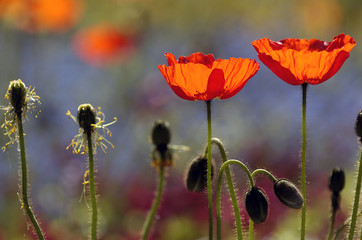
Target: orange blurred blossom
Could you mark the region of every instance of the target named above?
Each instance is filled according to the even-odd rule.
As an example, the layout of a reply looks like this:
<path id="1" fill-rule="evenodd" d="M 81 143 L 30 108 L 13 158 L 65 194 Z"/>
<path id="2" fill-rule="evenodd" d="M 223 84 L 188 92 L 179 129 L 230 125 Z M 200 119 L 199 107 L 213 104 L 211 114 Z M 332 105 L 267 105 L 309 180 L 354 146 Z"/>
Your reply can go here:
<path id="1" fill-rule="evenodd" d="M 315 39 L 305 40 L 307 39 L 293 39 L 295 38 L 286 39 L 275 42 L 267 38 L 260 39 L 252 42 L 252 44 L 258 53 L 259 59 L 272 71 L 280 78 L 286 82 L 293 85 L 299 85 L 304 83 L 315 84 L 319 84 L 327 80 L 338 72 L 338 71 L 349 56 L 349 52 L 353 49 L 357 42 L 351 37 L 342 33 L 337 36 L 330 42 L 326 42 Z"/>
<path id="2" fill-rule="evenodd" d="M 230 98 L 236 94 L 242 89 L 249 79 L 255 75 L 259 69 L 259 64 L 255 60 L 238 58 L 222 59 L 215 60 L 213 54 L 205 55 L 199 52 L 186 57 L 181 56 L 177 61 L 173 54 L 169 53 L 165 54 L 169 66 L 163 65 L 157 66 L 169 85 L 176 95 L 186 100 L 199 100 L 208 101 L 215 98 L 224 99 Z"/>

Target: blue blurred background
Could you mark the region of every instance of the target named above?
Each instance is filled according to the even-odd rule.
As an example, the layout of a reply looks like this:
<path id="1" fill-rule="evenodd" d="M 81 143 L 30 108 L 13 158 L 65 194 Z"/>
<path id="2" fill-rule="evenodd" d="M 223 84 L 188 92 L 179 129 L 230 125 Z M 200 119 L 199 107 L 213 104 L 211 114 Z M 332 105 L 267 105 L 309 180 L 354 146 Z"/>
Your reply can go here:
<path id="1" fill-rule="evenodd" d="M 354 122 L 362 106 L 361 49 L 358 42 L 362 33 L 362 2 L 355 0 L 272 0 L 243 1 L 225 0 L 174 1 L 166 0 L 55 0 L 49 5 L 50 0 L 0 0 L 0 88 L 5 95 L 10 80 L 21 78 L 27 86 L 34 86 L 41 99 L 41 112 L 36 119 L 31 113 L 25 124 L 27 156 L 33 206 L 49 239 L 86 239 L 88 234 L 88 210 L 84 200 L 79 203 L 83 188 L 82 182 L 88 159 L 65 150 L 78 130 L 78 126 L 64 114 L 69 110 L 75 115 L 79 105 L 85 103 L 100 106 L 108 121 L 117 116 L 118 122 L 110 127 L 114 149 L 109 148 L 106 154 L 100 151 L 97 155 L 97 176 L 101 218 L 99 226 L 101 239 L 138 239 L 142 224 L 153 198 L 158 173 L 150 165 L 151 144 L 148 136 L 155 120 L 162 119 L 169 121 L 172 134 L 172 144 L 189 146 L 191 151 L 175 153 L 175 166 L 169 169 L 164 199 L 152 235 L 152 239 L 200 239 L 207 235 L 207 202 L 205 194 L 187 193 L 183 186 L 184 169 L 194 156 L 203 153 L 206 141 L 206 111 L 204 102 L 192 102 L 178 98 L 170 89 L 157 68 L 161 64 L 166 64 L 165 52 L 186 56 L 194 52 L 213 53 L 216 58 L 239 57 L 257 59 L 257 54 L 251 44 L 253 40 L 268 37 L 274 41 L 286 38 L 315 38 L 328 41 L 343 31 L 358 41 L 349 58 L 335 76 L 322 84 L 309 87 L 307 100 L 309 205 L 310 210 L 309 235 L 319 240 L 327 234 L 329 209 L 328 175 L 337 165 L 347 170 L 347 184 L 342 196 L 344 202 L 338 224 L 346 218 L 351 205 L 354 169 L 359 156 L 359 146 L 354 131 Z M 251 169 L 264 167 L 275 173 L 278 177 L 291 179 L 298 186 L 301 139 L 301 87 L 289 85 L 276 77 L 265 65 L 261 64 L 260 70 L 235 97 L 225 100 L 214 100 L 212 104 L 213 135 L 223 140 L 230 158 L 242 159 Z M 0 154 L 0 239 L 23 239 L 32 235 L 26 228 L 26 218 L 22 213 L 18 199 L 18 158 L 17 145 Z M 260 185 L 264 186 L 271 202 L 269 222 L 256 226 L 257 235 L 265 239 L 293 239 L 298 233 L 298 211 L 289 211 L 272 197 L 272 184 L 261 176 Z M 225 239 L 233 239 L 232 220 L 227 192 L 225 192 L 223 233 Z M 234 168 L 241 204 L 246 188 L 246 179 L 239 169 Z M 4 145 L 9 140 L 2 136 L 0 144 Z M 215 161 L 220 162 L 218 152 L 214 151 Z M 0 105 L 8 105 L 3 97 Z M 244 221 L 247 225 L 247 218 L 244 212 Z"/>

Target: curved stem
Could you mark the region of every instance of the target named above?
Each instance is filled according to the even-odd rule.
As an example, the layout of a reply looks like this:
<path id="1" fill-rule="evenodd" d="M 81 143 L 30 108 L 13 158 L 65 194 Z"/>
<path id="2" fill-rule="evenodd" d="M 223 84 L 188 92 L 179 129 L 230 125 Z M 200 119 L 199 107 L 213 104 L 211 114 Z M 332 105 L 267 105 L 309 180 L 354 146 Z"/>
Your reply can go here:
<path id="1" fill-rule="evenodd" d="M 227 180 L 228 187 L 232 203 L 233 211 L 234 209 L 235 224 L 237 232 L 238 239 L 243 239 L 242 227 L 241 220 L 240 212 L 236 195 L 229 166 L 228 165 L 225 169 L 225 173 Z M 223 162 L 225 163 L 227 160 L 227 158 L 224 146 L 220 139 L 216 138 L 211 138 L 211 143 L 215 144 L 218 146 L 221 156 Z M 221 239 L 221 226 L 217 226 L 217 233 L 218 239 Z M 220 213 L 218 216 L 220 217 Z"/>
<path id="2" fill-rule="evenodd" d="M 29 204 L 28 197 L 28 192 L 27 187 L 28 189 L 27 174 L 27 166 L 25 152 L 24 136 L 21 113 L 17 115 L 18 131 L 19 139 L 19 143 L 21 159 L 21 164 L 22 186 L 22 203 L 29 218 L 37 234 L 39 239 L 42 240 L 44 239 L 44 234 L 43 234 L 38 222 Z"/>
<path id="3" fill-rule="evenodd" d="M 301 240 L 304 240 L 305 238 L 306 215 L 306 142 L 307 136 L 306 138 L 307 133 L 306 126 L 306 103 L 307 87 L 307 83 L 303 83 L 305 84 L 302 84 L 302 149 L 301 170 L 301 180 L 302 188 L 303 204 L 302 208 L 301 225 Z"/>
<path id="4" fill-rule="evenodd" d="M 271 173 L 265 169 L 257 169 L 253 171 L 251 175 L 253 176 L 251 177 L 255 178 L 256 175 L 259 174 L 263 174 L 267 176 L 274 182 L 276 182 L 278 179 Z"/>
<path id="5" fill-rule="evenodd" d="M 332 210 L 331 219 L 330 227 L 328 236 L 328 240 L 331 240 L 333 235 L 335 222 L 336 211 Z"/>
<path id="6" fill-rule="evenodd" d="M 153 202 L 150 210 L 147 216 L 144 224 L 142 230 L 142 240 L 147 240 L 148 235 L 153 221 L 156 213 L 160 204 L 163 191 L 164 181 L 164 166 L 161 165 L 159 168 L 159 182 L 157 190 L 156 196 Z"/>
<path id="7" fill-rule="evenodd" d="M 209 220 L 209 240 L 213 240 L 213 203 L 212 184 L 211 173 L 212 169 L 211 162 L 212 162 L 211 149 L 211 100 L 207 101 L 206 100 L 207 112 L 207 140 L 208 144 L 207 163 L 207 180 L 208 196 L 208 200 Z"/>
<path id="8" fill-rule="evenodd" d="M 343 231 L 350 223 L 351 221 L 351 217 L 347 218 L 349 219 L 346 219 L 342 226 L 337 230 L 335 235 L 334 240 L 337 240 L 339 236 Z M 360 211 L 357 216 L 357 218 L 362 216 L 362 211 Z M 362 237 L 362 233 L 361 231 L 361 235 Z M 361 230 L 362 232 L 362 229 Z"/>
<path id="9" fill-rule="evenodd" d="M 358 170 L 356 186 L 355 193 L 354 203 L 352 211 L 351 222 L 348 236 L 348 240 L 352 240 L 354 235 L 356 223 L 357 221 L 357 215 L 359 204 L 360 193 L 361 189 L 362 173 L 362 147 L 361 149 L 361 153 L 360 160 L 358 164 L 359 165 Z"/>
<path id="10" fill-rule="evenodd" d="M 95 190 L 95 185 L 94 168 L 93 147 L 92 143 L 91 132 L 89 132 L 91 131 L 87 132 L 88 151 L 89 157 L 89 186 L 91 201 L 92 210 L 91 223 L 91 239 L 93 240 L 97 239 L 97 218 L 98 214 L 97 207 L 97 202 Z"/>
<path id="11" fill-rule="evenodd" d="M 233 160 L 228 160 L 221 165 L 218 176 L 217 183 L 217 198 L 216 202 L 217 218 L 217 240 L 221 239 L 221 193 L 222 177 L 223 173 L 227 168 L 229 164 L 236 164 L 242 167 L 242 168 L 247 175 L 249 180 L 250 187 L 254 186 L 254 182 L 251 175 L 250 171 L 245 164 L 237 160 L 231 159 Z M 242 239 L 242 235 L 238 235 L 238 239 Z"/>

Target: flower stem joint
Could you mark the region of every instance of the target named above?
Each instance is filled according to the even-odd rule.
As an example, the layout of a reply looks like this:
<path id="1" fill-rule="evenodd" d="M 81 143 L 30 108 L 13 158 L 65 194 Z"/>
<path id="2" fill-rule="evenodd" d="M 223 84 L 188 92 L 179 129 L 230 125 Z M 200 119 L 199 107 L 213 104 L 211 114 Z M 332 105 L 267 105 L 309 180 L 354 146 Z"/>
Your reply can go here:
<path id="1" fill-rule="evenodd" d="M 275 194 L 278 198 L 280 202 L 289 207 L 295 209 L 300 209 L 303 205 L 303 198 L 301 194 L 295 185 L 285 179 L 280 179 L 274 183 L 274 192 Z"/>
<path id="2" fill-rule="evenodd" d="M 251 219 L 256 223 L 262 223 L 266 221 L 268 214 L 268 206 L 269 204 L 268 199 L 264 192 L 259 188 L 254 186 L 246 193 L 245 200 L 245 206 L 248 214 Z"/>
<path id="3" fill-rule="evenodd" d="M 205 157 L 199 156 L 192 160 L 188 167 L 186 171 L 185 178 L 185 184 L 187 189 L 192 192 L 202 192 L 206 189 L 207 185 L 207 158 Z M 212 161 L 211 170 L 211 177 L 213 180 L 214 171 L 215 167 L 215 163 L 216 162 Z"/>
<path id="4" fill-rule="evenodd" d="M 9 86 L 7 94 L 9 98 L 10 103 L 13 107 L 14 108 L 14 112 L 18 115 L 21 115 L 23 111 L 27 104 L 26 91 L 26 86 L 20 79 L 18 80 L 11 81 Z"/>
<path id="5" fill-rule="evenodd" d="M 78 107 L 77 118 L 79 125 L 84 131 L 86 134 L 90 133 L 95 129 L 94 126 L 96 122 L 96 115 L 95 110 L 93 106 L 89 104 L 83 104 Z"/>
<path id="6" fill-rule="evenodd" d="M 170 143 L 171 138 L 171 134 L 169 129 L 169 125 L 167 121 L 159 120 L 157 120 L 154 124 L 154 125 L 151 132 L 151 138 L 152 142 L 155 146 L 155 148 L 152 152 L 151 156 L 152 162 L 152 166 L 156 167 L 157 168 L 167 166 L 171 166 L 173 165 L 172 158 L 172 151 L 168 148 L 168 144 Z"/>

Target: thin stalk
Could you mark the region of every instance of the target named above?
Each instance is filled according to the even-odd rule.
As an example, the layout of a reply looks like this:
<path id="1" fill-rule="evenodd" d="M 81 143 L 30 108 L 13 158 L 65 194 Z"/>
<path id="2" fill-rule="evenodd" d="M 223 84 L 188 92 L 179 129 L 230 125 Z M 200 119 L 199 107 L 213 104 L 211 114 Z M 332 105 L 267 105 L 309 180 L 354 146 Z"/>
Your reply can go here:
<path id="1" fill-rule="evenodd" d="M 227 168 L 229 164 L 236 164 L 240 166 L 247 175 L 249 180 L 250 187 L 254 186 L 254 182 L 249 169 L 248 170 L 247 166 L 238 160 L 231 159 L 233 160 L 228 160 L 221 165 L 218 176 L 217 183 L 217 198 L 216 202 L 217 220 L 217 239 L 220 240 L 221 238 L 221 189 L 223 172 L 226 171 Z M 238 235 L 238 239 L 242 239 L 242 235 Z"/>
<path id="2" fill-rule="evenodd" d="M 225 173 L 227 181 L 229 191 L 235 218 L 235 224 L 237 232 L 238 239 L 243 239 L 242 227 L 241 220 L 240 212 L 236 195 L 230 170 L 229 166 L 227 166 L 225 170 Z M 225 163 L 227 160 L 225 149 L 222 142 L 217 138 L 212 138 L 211 141 L 212 143 L 217 145 L 219 149 L 223 163 Z M 217 230 L 217 234 L 221 239 L 221 226 L 218 226 Z"/>
<path id="3" fill-rule="evenodd" d="M 355 229 L 357 220 L 357 216 L 359 204 L 360 194 L 361 189 L 362 173 L 362 147 L 361 149 L 361 153 L 360 160 L 358 164 L 359 165 L 358 170 L 357 180 L 356 185 L 355 194 L 354 203 L 352 211 L 351 222 L 349 230 L 348 239 L 348 240 L 352 240 L 354 236 Z"/>
<path id="4" fill-rule="evenodd" d="M 97 239 L 97 221 L 98 215 L 97 204 L 97 200 L 95 191 L 95 187 L 94 166 L 93 147 L 92 142 L 91 133 L 90 130 L 87 134 L 88 151 L 89 157 L 89 186 L 91 202 L 92 209 L 91 224 L 91 239 L 93 240 Z"/>
<path id="5" fill-rule="evenodd" d="M 207 178 L 208 198 L 208 202 L 209 222 L 209 240 L 213 240 L 213 202 L 212 183 L 211 174 L 212 168 L 211 163 L 212 165 L 211 146 L 211 100 L 207 101 L 206 100 L 207 112 L 207 140 L 208 144 L 207 163 Z"/>
<path id="6" fill-rule="evenodd" d="M 250 218 L 249 219 L 249 240 L 253 240 L 254 225 L 254 221 Z"/>
<path id="7" fill-rule="evenodd" d="M 38 222 L 29 204 L 28 197 L 28 192 L 27 187 L 28 189 L 27 174 L 27 166 L 25 152 L 24 135 L 22 121 L 22 116 L 20 112 L 17 116 L 18 130 L 19 130 L 18 135 L 19 133 L 19 143 L 21 158 L 21 162 L 22 184 L 22 202 L 26 212 L 40 240 L 44 240 L 44 234 L 43 234 Z"/>
<path id="8" fill-rule="evenodd" d="M 306 122 L 306 103 L 307 87 L 307 83 L 303 83 L 305 84 L 302 84 L 302 149 L 301 170 L 301 182 L 302 188 L 303 204 L 302 208 L 301 225 L 301 240 L 305 240 L 306 222 L 306 146 L 307 140 L 306 142 L 307 137 Z"/>
<path id="9" fill-rule="evenodd" d="M 257 174 L 262 174 L 268 176 L 270 179 L 271 180 L 274 182 L 278 181 L 277 180 L 277 178 L 271 173 L 265 169 L 257 169 L 253 171 L 251 175 L 252 175 L 252 176 L 254 179 Z"/>
<path id="10" fill-rule="evenodd" d="M 330 227 L 328 236 L 328 240 L 331 240 L 333 236 L 335 221 L 336 211 L 332 210 Z"/>
<path id="11" fill-rule="evenodd" d="M 147 216 L 144 224 L 142 230 L 142 240 L 147 240 L 148 235 L 150 231 L 150 229 L 156 213 L 160 204 L 163 191 L 164 181 L 164 166 L 161 165 L 159 168 L 159 181 L 156 196 L 153 202 L 150 210 Z"/>

